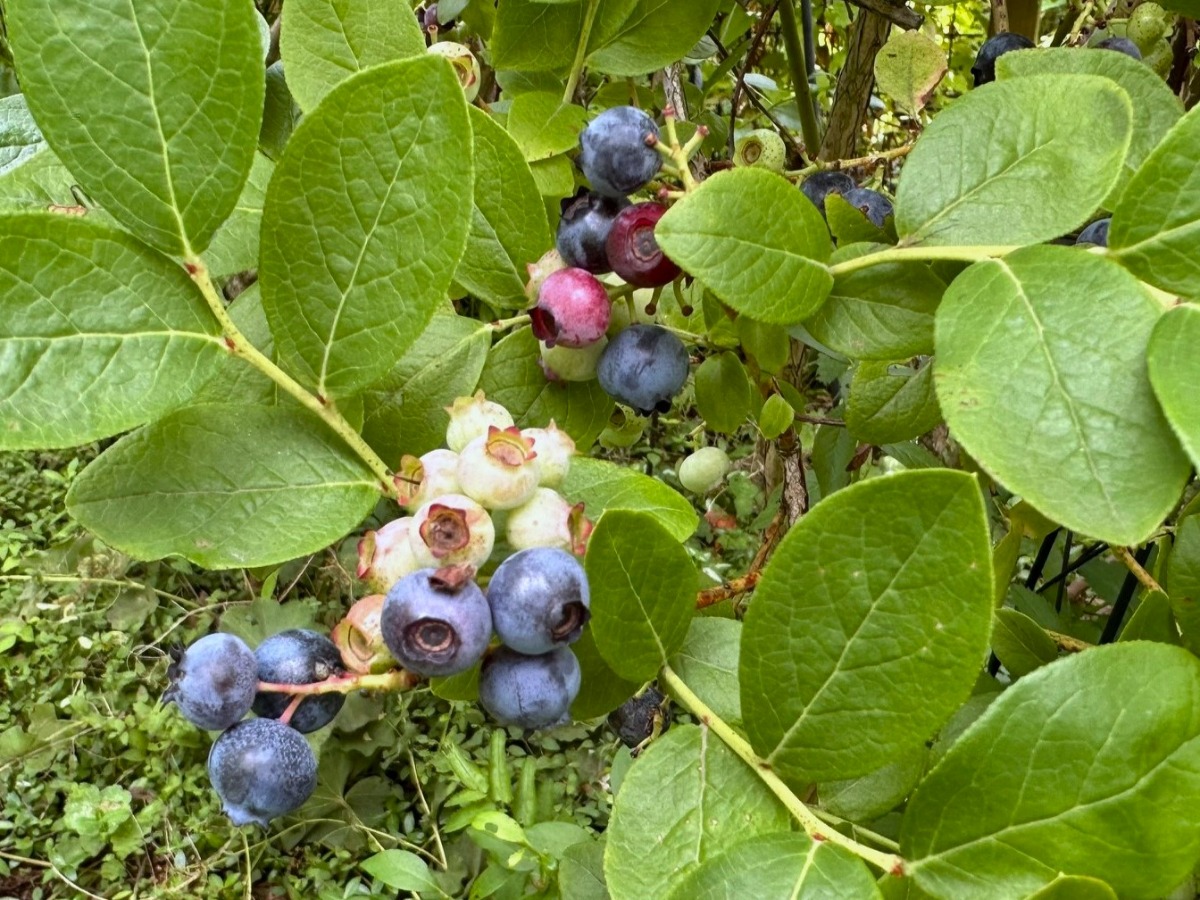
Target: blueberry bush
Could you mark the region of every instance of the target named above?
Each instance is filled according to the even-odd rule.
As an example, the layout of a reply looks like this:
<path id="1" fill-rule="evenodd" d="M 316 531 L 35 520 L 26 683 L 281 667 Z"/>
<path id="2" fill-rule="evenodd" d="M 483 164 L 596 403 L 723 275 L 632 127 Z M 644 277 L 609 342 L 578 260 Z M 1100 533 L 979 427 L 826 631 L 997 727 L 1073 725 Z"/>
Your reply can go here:
<path id="1" fill-rule="evenodd" d="M 31 897 L 79 890 L 90 896 L 550 897 L 1155 898 L 1194 896 L 1200 853 L 1200 491 L 1200 159 L 1196 2 L 925 4 L 627 0 L 3 0 L 0 117 L 0 438 L 14 511 L 0 511 L 0 769 L 6 780 L 0 887 Z"/>

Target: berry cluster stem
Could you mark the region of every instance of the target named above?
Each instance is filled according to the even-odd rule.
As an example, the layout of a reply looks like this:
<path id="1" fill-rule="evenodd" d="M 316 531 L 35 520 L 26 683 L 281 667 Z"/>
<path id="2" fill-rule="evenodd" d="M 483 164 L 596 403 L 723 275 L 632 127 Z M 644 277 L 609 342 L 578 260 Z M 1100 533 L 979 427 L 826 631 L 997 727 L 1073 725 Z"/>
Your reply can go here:
<path id="1" fill-rule="evenodd" d="M 826 826 L 816 814 L 792 792 L 765 760 L 758 756 L 748 742 L 704 703 L 668 664 L 661 669 L 660 677 L 677 699 L 752 769 L 783 804 L 814 841 L 826 841 L 844 848 L 885 872 L 901 876 L 905 870 L 905 862 L 902 857 L 866 846 Z"/>
<path id="2" fill-rule="evenodd" d="M 324 401 L 304 388 L 249 341 L 230 317 L 203 261 L 199 257 L 192 256 L 187 259 L 186 269 L 203 296 L 222 329 L 227 350 L 256 368 L 304 406 L 324 421 L 360 458 L 375 475 L 381 492 L 396 500 L 397 494 L 390 470 L 384 462 L 331 403 Z"/>
<path id="3" fill-rule="evenodd" d="M 689 160 L 699 148 L 708 133 L 706 126 L 698 126 L 695 132 L 686 144 L 680 145 L 676 127 L 676 115 L 673 107 L 668 106 L 663 110 L 665 142 L 655 138 L 652 133 L 645 142 L 656 149 L 664 158 L 668 166 L 664 168 L 672 174 L 677 173 L 686 193 L 693 191 L 698 185 L 689 165 Z M 667 191 L 667 196 L 671 196 L 672 192 Z"/>
<path id="4" fill-rule="evenodd" d="M 860 157 L 835 161 L 828 163 L 817 162 L 802 168 L 785 172 L 786 177 L 797 179 L 807 177 L 819 171 L 836 170 L 842 170 L 867 166 L 873 166 L 883 162 L 903 157 L 909 154 L 915 145 L 910 143 L 901 146 Z"/>
<path id="5" fill-rule="evenodd" d="M 318 695 L 332 693 L 349 693 L 360 690 L 399 692 L 411 689 L 421 682 L 421 677 L 405 670 L 398 669 L 380 674 L 334 676 L 323 681 L 306 684 L 295 684 L 259 682 L 257 690 L 261 692 L 282 693 L 294 696 Z"/>

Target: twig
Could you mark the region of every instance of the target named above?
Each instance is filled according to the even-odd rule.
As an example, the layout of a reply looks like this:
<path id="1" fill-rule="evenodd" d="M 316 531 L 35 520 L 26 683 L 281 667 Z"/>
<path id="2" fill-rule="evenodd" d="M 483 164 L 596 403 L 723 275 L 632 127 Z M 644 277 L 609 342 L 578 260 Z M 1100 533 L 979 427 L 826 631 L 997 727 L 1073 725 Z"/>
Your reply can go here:
<path id="1" fill-rule="evenodd" d="M 1116 638 L 1123 619 L 1134 596 L 1139 579 L 1131 568 L 1120 589 L 1098 643 L 1104 644 L 1113 642 Z M 1152 549 L 1152 545 L 1147 545 L 1138 551 L 1133 560 L 1139 569 L 1148 558 Z M 1114 554 L 1121 558 L 1119 551 L 1125 548 L 1114 548 Z"/>
<path id="2" fill-rule="evenodd" d="M 722 584 L 699 591 L 697 595 L 696 608 L 702 609 L 722 601 L 753 590 L 760 577 L 760 572 L 752 570 L 745 575 L 727 581 Z"/>
<path id="3" fill-rule="evenodd" d="M 893 24 L 905 30 L 915 30 L 923 24 L 924 17 L 905 6 L 894 5 L 884 0 L 848 0 L 851 4 L 884 17 Z M 993 0 L 993 3 L 999 3 L 1003 4 L 1004 0 Z"/>
<path id="4" fill-rule="evenodd" d="M 1087 642 L 1077 638 L 1048 629 L 1044 629 L 1047 634 L 1053 639 L 1057 647 L 1064 652 L 1073 653 L 1081 652 L 1094 646 Z"/>
<path id="5" fill-rule="evenodd" d="M 563 103 L 568 104 L 572 103 L 586 59 L 589 40 L 591 31 L 599 5 L 599 0 L 588 0 L 583 23 L 575 55 L 563 97 Z"/>
<path id="6" fill-rule="evenodd" d="M 779 7 L 782 31 L 788 62 L 793 84 L 797 109 L 801 125 L 808 158 L 815 158 L 820 147 L 821 137 L 809 81 L 807 75 L 804 50 L 792 0 L 783 0 Z"/>
<path id="7" fill-rule="evenodd" d="M 1136 579 L 1148 590 L 1165 593 L 1162 587 L 1145 569 L 1142 565 L 1126 547 L 1119 546 L 1111 548 L 1113 553 L 1129 570 Z"/>
<path id="8" fill-rule="evenodd" d="M 903 157 L 911 152 L 915 144 L 906 144 L 899 147 L 856 158 L 815 163 L 797 170 L 792 170 L 785 173 L 789 178 L 807 177 L 818 171 L 833 170 L 842 170 L 863 167 L 873 167 L 879 163 Z"/>
<path id="9" fill-rule="evenodd" d="M 1009 19 L 1006 0 L 991 0 L 991 26 L 993 35 L 1009 31 Z"/>

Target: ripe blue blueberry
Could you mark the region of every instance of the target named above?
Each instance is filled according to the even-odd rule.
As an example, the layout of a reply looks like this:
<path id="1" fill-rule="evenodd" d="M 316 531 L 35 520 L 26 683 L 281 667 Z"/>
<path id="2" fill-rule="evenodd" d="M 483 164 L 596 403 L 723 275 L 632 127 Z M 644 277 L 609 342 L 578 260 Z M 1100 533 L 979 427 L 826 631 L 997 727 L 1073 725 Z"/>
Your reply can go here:
<path id="1" fill-rule="evenodd" d="M 656 141 L 659 134 L 657 125 L 647 114 L 632 106 L 621 106 L 605 110 L 588 124 L 581 134 L 579 164 L 594 190 L 607 196 L 622 198 L 644 187 L 659 171 L 662 162 L 659 152 L 646 141 L 651 135 Z"/>
<path id="2" fill-rule="evenodd" d="M 606 250 L 606 241 L 617 213 L 629 203 L 623 198 L 614 198 L 580 188 L 574 197 L 562 200 L 561 216 L 556 235 L 556 248 L 567 266 L 583 269 L 594 274 L 608 273 L 612 269 Z"/>
<path id="3" fill-rule="evenodd" d="M 1104 49 L 1124 53 L 1136 60 L 1142 60 L 1143 56 L 1136 43 L 1125 37 L 1113 36 L 1099 42 L 1094 47 L 1098 49 Z"/>
<path id="4" fill-rule="evenodd" d="M 660 326 L 637 324 L 629 327 L 611 339 L 600 360 L 597 370 L 597 377 L 601 386 L 611 397 L 644 415 L 669 411 L 672 400 L 685 384 L 688 372 L 688 354 L 679 338 Z"/>
<path id="5" fill-rule="evenodd" d="M 208 775 L 222 801 L 223 809 L 233 824 L 239 826 L 254 823 L 265 827 L 269 820 L 299 808 L 311 795 L 317 785 L 317 761 L 305 738 L 296 730 L 274 719 L 260 718 L 239 722 L 221 734 L 211 748 L 208 760 Z"/>
<path id="6" fill-rule="evenodd" d="M 528 656 L 506 647 L 500 647 L 486 659 L 481 670 L 479 685 L 479 699 L 485 710 L 499 723 L 533 729 L 544 728 L 570 721 L 569 709 L 580 688 L 581 676 L 578 661 L 570 649 L 562 646 L 544 655 Z"/>
<path id="7" fill-rule="evenodd" d="M 291 629 L 270 636 L 256 648 L 259 681 L 280 684 L 311 684 L 345 673 L 340 653 L 329 637 L 311 630 Z M 309 696 L 302 700 L 288 723 L 303 734 L 315 731 L 332 721 L 344 703 L 344 696 L 341 692 Z M 290 695 L 272 692 L 259 692 L 253 703 L 253 712 L 262 717 L 279 719 L 292 699 Z"/>
<path id="8" fill-rule="evenodd" d="M 1087 244 L 1108 247 L 1108 237 L 1111 221 L 1111 217 L 1096 220 L 1083 229 L 1076 240 L 1077 245 Z"/>
<path id="9" fill-rule="evenodd" d="M 1030 39 L 1022 35 L 1009 32 L 1000 32 L 986 40 L 978 52 L 971 70 L 976 88 L 996 80 L 995 67 L 996 59 L 1003 54 L 1016 50 L 1031 48 L 1036 46 Z"/>
<path id="10" fill-rule="evenodd" d="M 889 199 L 879 192 L 865 188 L 856 188 L 844 194 L 844 199 L 864 213 L 869 220 L 877 227 L 883 228 L 887 218 L 893 215 L 893 204 Z"/>
<path id="11" fill-rule="evenodd" d="M 163 695 L 163 702 L 174 702 L 186 718 L 204 730 L 219 730 L 227 728 L 242 719 L 253 704 L 258 682 L 258 665 L 254 654 L 242 640 L 232 635 L 218 633 L 205 636 L 192 644 L 173 661 L 168 670 L 171 683 Z"/>
<path id="12" fill-rule="evenodd" d="M 391 653 L 404 668 L 424 676 L 448 676 L 467 670 L 477 662 L 487 648 L 492 632 L 491 610 L 483 593 L 471 578 L 474 570 L 468 566 L 454 566 L 440 569 L 422 569 L 401 579 L 389 591 L 384 602 L 380 624 L 383 639 Z"/>
<path id="13" fill-rule="evenodd" d="M 509 557 L 497 568 L 488 585 L 487 598 L 491 607 L 494 632 L 505 645 L 523 654 L 532 655 L 545 653 L 578 640 L 590 616 L 590 597 L 586 573 L 576 558 L 560 548 L 535 547 L 518 552 Z"/>
<path id="14" fill-rule="evenodd" d="M 819 171 L 810 175 L 800 183 L 800 190 L 818 209 L 823 217 L 826 217 L 825 200 L 830 193 L 844 195 L 856 188 L 855 182 L 842 171 Z"/>

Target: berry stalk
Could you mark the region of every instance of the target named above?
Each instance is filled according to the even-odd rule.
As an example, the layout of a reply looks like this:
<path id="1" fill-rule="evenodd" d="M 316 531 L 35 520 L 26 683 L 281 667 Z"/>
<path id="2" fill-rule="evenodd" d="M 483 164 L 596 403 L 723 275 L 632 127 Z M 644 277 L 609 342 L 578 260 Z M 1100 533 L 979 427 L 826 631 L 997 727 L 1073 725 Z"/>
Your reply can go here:
<path id="1" fill-rule="evenodd" d="M 421 678 L 415 674 L 401 669 L 380 674 L 350 675 L 334 676 L 323 681 L 306 684 L 295 684 L 259 682 L 256 689 L 260 692 L 281 693 L 297 696 L 314 695 L 333 693 L 348 693 L 359 690 L 386 691 L 402 691 L 411 689 L 421 682 Z"/>
<path id="2" fill-rule="evenodd" d="M 750 744 L 701 700 L 670 666 L 666 664 L 660 672 L 661 679 L 681 704 L 697 717 L 702 724 L 709 728 L 757 774 L 814 841 L 826 841 L 844 848 L 887 873 L 899 876 L 905 873 L 905 861 L 899 856 L 868 847 L 824 825 L 811 808 L 800 800 L 772 769 L 770 764 L 756 754 Z"/>
<path id="3" fill-rule="evenodd" d="M 828 266 L 828 271 L 835 277 L 886 263 L 913 260 L 931 261 L 936 260 L 948 260 L 974 262 L 989 258 L 1001 257 L 1020 248 L 1015 245 L 988 245 L 986 246 L 897 246 Z"/>

